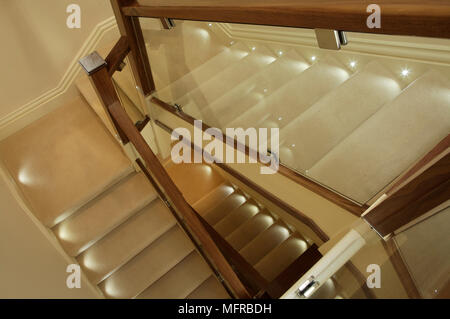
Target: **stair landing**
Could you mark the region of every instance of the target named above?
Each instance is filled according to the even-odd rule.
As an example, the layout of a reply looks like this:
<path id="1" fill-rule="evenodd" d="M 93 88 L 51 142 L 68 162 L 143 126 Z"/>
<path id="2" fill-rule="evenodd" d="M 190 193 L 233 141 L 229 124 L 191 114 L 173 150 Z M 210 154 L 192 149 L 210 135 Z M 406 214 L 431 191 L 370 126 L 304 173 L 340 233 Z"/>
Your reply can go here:
<path id="1" fill-rule="evenodd" d="M 49 227 L 53 226 L 76 210 L 82 205 L 131 172 L 132 166 L 129 160 L 122 151 L 120 147 L 89 106 L 82 98 L 78 98 L 71 103 L 61 107 L 4 140 L 0 144 L 0 157 L 30 205 L 37 218 L 45 225 Z"/>

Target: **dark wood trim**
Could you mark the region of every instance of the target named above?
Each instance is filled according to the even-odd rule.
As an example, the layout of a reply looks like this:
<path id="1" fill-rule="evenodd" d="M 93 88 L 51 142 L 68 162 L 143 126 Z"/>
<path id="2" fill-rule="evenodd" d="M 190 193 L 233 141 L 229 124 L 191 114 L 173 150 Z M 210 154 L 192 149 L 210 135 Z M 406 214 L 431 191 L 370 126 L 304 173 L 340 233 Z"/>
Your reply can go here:
<path id="1" fill-rule="evenodd" d="M 359 217 L 369 207 L 366 205 L 360 205 L 350 200 L 307 178 L 280 163 L 278 172 L 282 175 L 313 192 L 325 198 L 340 207 Z M 194 118 L 183 112 L 179 112 L 171 105 L 157 98 L 152 97 L 151 102 L 165 110 L 177 116 L 193 126 L 194 124 Z M 235 140 L 233 144 L 228 143 L 226 136 L 222 131 L 218 130 L 218 131 L 223 137 L 223 141 L 237 150 L 239 150 L 239 143 Z M 252 153 L 247 145 L 241 145 L 248 157 Z M 211 127 L 205 123 L 203 123 L 203 131 L 205 131 Z M 260 162 L 258 157 L 255 159 L 265 166 L 266 164 Z"/>
<path id="2" fill-rule="evenodd" d="M 99 98 L 108 115 L 109 115 L 116 130 L 123 144 L 127 144 L 129 141 L 126 135 L 118 124 L 116 120 L 112 117 L 110 112 L 108 106 L 116 102 L 119 102 L 119 98 L 115 89 L 114 85 L 106 67 L 105 66 L 91 74 L 89 77 L 93 86 L 96 91 Z"/>
<path id="3" fill-rule="evenodd" d="M 404 261 L 399 251 L 396 243 L 393 238 L 386 241 L 382 241 L 383 245 L 385 249 L 388 254 L 389 258 L 393 265 L 395 270 L 407 293 L 409 298 L 414 299 L 420 299 L 422 298 L 415 284 L 413 279 L 410 274 L 408 269 L 404 262 Z"/>
<path id="4" fill-rule="evenodd" d="M 121 36 L 121 37 L 108 55 L 105 60 L 107 64 L 107 67 L 109 75 L 112 76 L 115 72 L 119 70 L 125 58 L 128 54 L 130 52 L 130 48 L 127 37 L 125 36 Z"/>
<path id="5" fill-rule="evenodd" d="M 124 6 L 123 11 L 127 16 L 134 16 L 158 18 L 167 17 L 177 19 L 207 21 L 306 28 L 312 29 L 317 28 L 331 29 L 355 32 L 400 35 L 406 35 L 445 38 L 450 38 L 450 7 L 444 0 L 415 0 L 403 1 L 379 0 L 375 3 L 381 7 L 381 28 L 368 28 L 366 21 L 370 13 L 366 12 L 369 2 L 357 0 L 349 0 L 344 2 L 304 0 L 275 0 L 271 1 L 249 0 L 244 1 L 240 0 L 193 0 L 189 1 L 177 0 L 140 0 L 128 6 Z"/>
<path id="6" fill-rule="evenodd" d="M 145 96 L 151 94 L 155 89 L 155 85 L 151 69 L 143 35 L 140 25 L 138 17 L 133 17 L 124 15 L 121 8 L 125 6 L 136 5 L 136 0 L 111 0 L 111 4 L 114 12 L 121 35 L 127 37 L 129 46 L 131 51 L 129 58 L 133 74 L 135 74 L 138 85 L 142 90 Z"/>
<path id="7" fill-rule="evenodd" d="M 183 217 L 187 225 L 195 234 L 205 251 L 210 257 L 225 280 L 230 286 L 235 294 L 239 298 L 249 298 L 250 294 L 247 290 L 210 236 L 192 208 L 187 202 L 162 165 L 156 156 L 152 151 L 119 102 L 116 102 L 108 106 L 112 116 L 132 143 L 145 162 L 150 172 L 152 172 L 154 178 L 170 199 L 177 210 Z"/>
<path id="8" fill-rule="evenodd" d="M 329 238 L 325 232 L 310 218 L 295 208 L 288 204 L 283 201 L 257 184 L 250 180 L 246 177 L 230 167 L 222 163 L 213 163 L 218 167 L 241 182 L 248 187 L 252 189 L 268 200 L 273 203 L 287 213 L 300 221 L 311 229 L 321 240 L 325 242 L 329 240 Z M 155 120 L 155 124 L 162 128 L 171 135 L 174 130 L 158 120 Z M 204 150 L 200 148 L 191 142 L 190 145 L 193 150 L 199 152 L 204 152 Z"/>
<path id="9" fill-rule="evenodd" d="M 276 299 L 280 297 L 290 288 L 311 268 L 322 258 L 322 254 L 320 253 L 316 244 L 313 244 L 292 263 L 280 274 L 270 283 L 266 289 L 267 296 L 271 298 Z"/>
<path id="10" fill-rule="evenodd" d="M 363 217 L 380 235 L 385 236 L 393 232 L 402 226 L 407 224 L 416 218 L 428 212 L 450 198 L 450 153 L 442 158 L 393 194 L 387 198 Z"/>

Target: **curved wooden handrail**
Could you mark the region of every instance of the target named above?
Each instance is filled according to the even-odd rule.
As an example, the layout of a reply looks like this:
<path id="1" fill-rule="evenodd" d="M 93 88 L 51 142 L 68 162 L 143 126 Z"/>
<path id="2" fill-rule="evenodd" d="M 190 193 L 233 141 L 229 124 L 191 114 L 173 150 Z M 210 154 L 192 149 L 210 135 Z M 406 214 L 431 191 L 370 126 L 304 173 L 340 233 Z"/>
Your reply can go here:
<path id="1" fill-rule="evenodd" d="M 108 106 L 111 115 L 144 160 L 148 168 L 161 186 L 167 195 L 172 201 L 177 210 L 181 213 L 190 229 L 194 232 L 206 252 L 210 257 L 221 274 L 238 298 L 242 298 L 246 299 L 251 297 L 249 293 L 215 243 L 211 238 L 201 221 L 200 221 L 191 207 L 186 201 L 156 156 L 152 151 L 119 102 L 115 102 Z"/>

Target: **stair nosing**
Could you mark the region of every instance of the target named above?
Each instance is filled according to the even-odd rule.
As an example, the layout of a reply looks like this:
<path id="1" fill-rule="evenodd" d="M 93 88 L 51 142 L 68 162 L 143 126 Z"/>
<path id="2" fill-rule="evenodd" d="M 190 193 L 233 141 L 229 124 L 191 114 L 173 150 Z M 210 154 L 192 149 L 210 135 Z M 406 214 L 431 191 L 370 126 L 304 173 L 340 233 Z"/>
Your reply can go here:
<path id="1" fill-rule="evenodd" d="M 101 279 L 95 280 L 97 281 L 92 280 L 91 283 L 92 282 L 96 285 L 98 285 L 109 277 L 124 265 L 127 263 L 139 254 L 168 231 L 177 224 L 176 219 L 173 224 L 162 232 L 161 234 L 150 241 L 145 243 L 141 248 L 137 249 L 135 249 L 135 253 L 131 254 L 125 259 L 120 263 L 117 265 L 110 271 L 102 276 Z M 111 230 L 108 234 L 114 231 L 114 230 L 122 225 L 127 222 L 127 221 L 141 212 L 152 203 L 157 199 L 154 199 L 153 201 L 148 204 L 140 210 L 134 214 L 128 219 L 123 222 L 117 227 Z M 81 253 L 76 257 L 78 257 L 83 253 Z M 105 237 L 107 236 L 103 236 L 102 239 Z M 93 245 L 89 247 L 89 248 L 93 246 Z M 97 240 L 96 243 L 98 242 Z"/>
<path id="2" fill-rule="evenodd" d="M 154 280 L 148 285 L 132 297 L 130 298 L 133 299 L 134 299 L 142 293 L 153 284 L 163 277 L 164 276 L 177 265 L 194 251 L 196 250 L 194 245 L 193 244 L 185 256 L 178 261 L 178 262 L 168 269 L 156 279 Z M 174 227 L 179 227 L 181 231 L 183 231 L 183 233 L 186 237 L 186 235 L 182 229 L 181 226 L 177 225 L 179 224 L 177 222 L 173 227 L 168 230 L 168 231 L 172 229 Z M 192 242 L 189 238 L 188 240 L 192 243 Z M 150 245 L 146 247 L 146 248 L 150 246 L 151 244 Z M 161 235 L 161 236 L 165 234 L 165 233 Z"/>
<path id="3" fill-rule="evenodd" d="M 148 286 L 141 292 L 132 299 L 135 299 L 143 293 L 154 284 L 158 282 L 160 280 L 166 275 L 174 268 L 184 261 L 185 260 L 192 254 L 196 254 L 205 262 L 206 262 L 202 256 L 198 253 L 196 249 L 193 249 L 190 253 L 186 255 L 186 256 L 170 269 L 163 275 Z M 184 299 L 202 284 L 205 281 L 202 281 L 198 286 L 194 288 L 189 292 L 182 298 Z M 205 280 L 209 278 L 212 274 L 205 279 Z"/>
<path id="4" fill-rule="evenodd" d="M 95 192 L 91 193 L 92 195 L 76 204 L 72 206 L 72 208 L 67 209 L 56 218 L 58 219 L 65 214 L 65 216 L 56 222 L 54 222 L 50 225 L 47 225 L 48 228 L 52 230 L 65 221 L 69 219 L 78 214 L 81 210 L 92 202 L 96 201 L 99 198 L 105 193 L 133 175 L 135 171 L 133 166 L 130 162 L 130 164 L 125 171 L 118 177 L 114 179 L 109 183 L 108 183 L 101 188 L 101 190 L 96 190 Z"/>
<path id="5" fill-rule="evenodd" d="M 125 263 L 119 266 L 121 267 L 116 267 L 113 272 L 111 272 L 108 276 L 104 278 L 95 285 L 99 285 L 111 276 L 121 268 L 125 265 L 131 261 L 139 255 L 147 248 L 150 246 L 159 239 L 165 234 L 172 229 L 177 226 L 177 223 L 171 227 L 163 233 L 161 234 L 157 237 L 149 244 L 137 253 Z"/>
<path id="6" fill-rule="evenodd" d="M 247 222 L 248 222 L 254 217 L 260 213 L 261 211 L 259 207 L 254 199 L 250 197 L 244 203 L 232 210 L 225 216 L 219 221 L 213 225 L 214 228 L 218 227 L 220 223 L 224 222 L 226 218 L 230 218 L 231 214 L 235 213 L 245 205 L 250 203 L 251 204 L 256 206 L 259 210 L 256 214 L 245 220 L 240 224 L 230 233 L 226 235 L 220 234 L 225 240 L 231 233 L 232 233 L 238 229 Z"/>
<path id="7" fill-rule="evenodd" d="M 270 226 L 262 232 L 252 240 L 239 250 L 239 254 L 240 253 L 246 248 L 260 236 L 261 236 L 272 227 L 273 227 L 276 225 L 278 225 L 282 227 L 287 229 L 289 233 L 289 236 L 288 236 L 278 244 L 270 250 L 264 255 L 255 263 L 252 265 L 255 265 L 266 256 L 280 245 L 285 241 L 291 237 L 292 235 L 290 230 L 284 226 L 279 224 L 278 221 L 276 221 Z"/>
<path id="8" fill-rule="evenodd" d="M 148 248 L 168 232 L 177 227 L 182 231 L 181 227 L 176 222 L 175 224 L 163 233 L 153 240 L 150 244 L 145 247 L 131 258 L 125 263 L 123 263 L 120 267 L 116 267 L 114 271 L 110 273 L 108 277 L 105 278 L 101 281 L 96 284 L 100 289 L 101 291 L 100 285 L 113 275 L 124 266 L 131 262 L 141 254 Z M 173 266 L 168 269 L 160 276 L 147 285 L 143 289 L 138 292 L 132 297 L 130 297 L 130 299 L 134 299 L 142 293 L 149 287 L 154 283 L 165 275 L 175 266 L 182 260 L 187 256 L 192 253 L 195 249 L 194 245 L 192 245 L 186 255 L 179 261 Z M 108 298 L 108 296 L 105 297 Z M 185 236 L 184 232 L 183 233 Z"/>
<path id="9" fill-rule="evenodd" d="M 231 210 L 223 217 L 213 225 L 211 225 L 215 228 L 217 226 L 223 221 L 227 218 L 233 213 L 237 211 L 239 209 L 244 205 L 248 203 L 248 200 L 246 200 L 246 201 L 237 207 Z"/>
<path id="10" fill-rule="evenodd" d="M 204 216 L 208 215 L 209 213 L 215 209 L 221 204 L 228 198 L 234 194 L 235 194 L 237 190 L 234 190 L 234 191 L 221 200 L 213 206 L 209 208 L 209 209 L 205 211 Z"/>
<path id="11" fill-rule="evenodd" d="M 215 187 L 209 192 L 193 203 L 194 204 L 190 205 L 194 207 L 203 200 L 207 198 L 217 189 L 223 186 L 228 186 L 232 187 L 231 185 L 227 185 L 229 184 L 225 181 L 223 181 L 223 182 Z M 228 195 L 227 196 L 227 197 L 233 193 L 233 192 Z M 226 198 L 225 196 L 224 200 Z"/>
<path id="12" fill-rule="evenodd" d="M 272 218 L 273 220 L 272 224 L 267 227 L 264 231 L 276 223 L 276 221 L 274 217 L 269 214 L 267 214 L 265 209 L 263 209 L 251 218 L 247 220 L 238 227 L 232 232 L 226 236 L 226 239 L 228 239 L 239 230 L 247 224 L 249 223 L 260 214 L 268 216 Z M 253 237 L 255 238 L 260 234 L 262 233 L 261 231 L 257 236 Z"/>
<path id="13" fill-rule="evenodd" d="M 158 198 L 158 196 L 152 198 L 150 197 L 148 198 L 140 205 L 131 210 L 128 215 L 127 215 L 115 224 L 113 225 L 98 236 L 92 239 L 87 243 L 80 248 L 77 253 L 74 257 L 78 257 L 84 252 L 91 247 L 96 243 L 105 237 L 111 232 L 118 228 L 121 225 L 126 222 L 131 218 L 136 215 Z"/>

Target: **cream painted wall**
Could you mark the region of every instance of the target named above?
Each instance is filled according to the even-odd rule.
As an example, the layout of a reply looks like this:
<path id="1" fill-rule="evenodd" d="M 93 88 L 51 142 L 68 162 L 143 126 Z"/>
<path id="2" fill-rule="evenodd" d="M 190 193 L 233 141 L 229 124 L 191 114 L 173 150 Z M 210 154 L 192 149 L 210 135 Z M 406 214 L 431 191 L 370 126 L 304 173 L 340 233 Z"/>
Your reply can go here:
<path id="1" fill-rule="evenodd" d="M 0 78 L 0 120 L 6 117 L 37 97 L 56 88 L 96 26 L 113 16 L 109 0 L 0 0 L 0 35 L 3 41 L 0 56 L 3 66 Z M 0 298 L 100 298 L 98 291 L 83 279 L 81 289 L 68 289 L 66 285 L 66 266 L 73 261 L 59 247 L 55 238 L 35 219 L 2 172 L 0 179 Z M 81 29 L 69 29 L 66 25 L 67 14 L 66 9 L 70 3 L 80 4 L 82 21 Z M 45 102 L 45 106 L 33 116 L 40 116 L 52 109 L 46 105 L 59 106 L 64 99 L 70 99 L 76 92 L 73 86 L 61 97 L 52 95 L 53 101 Z M 32 117 L 18 125 L 23 127 Z"/>
<path id="2" fill-rule="evenodd" d="M 0 0 L 0 36 L 2 40 L 2 49 L 0 53 L 0 59 L 3 64 L 0 79 L 0 95 L 1 99 L 0 112 L 0 119 L 43 93 L 56 87 L 88 36 L 96 25 L 113 15 L 109 0 L 9 0 Z M 81 9 L 82 29 L 69 29 L 66 25 L 67 16 L 66 7 L 72 3 L 80 4 Z"/>
<path id="3" fill-rule="evenodd" d="M 5 175 L 0 171 L 0 298 L 98 298 L 102 296 L 82 277 L 81 289 L 69 289 L 66 285 L 67 274 L 66 269 L 68 264 L 72 263 L 70 259 L 64 255 L 61 249 L 56 246 L 56 239 L 52 238 L 49 232 L 39 224 L 18 197 Z"/>

